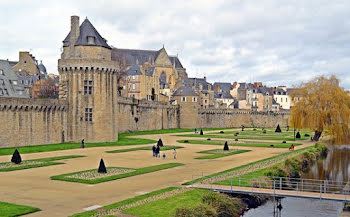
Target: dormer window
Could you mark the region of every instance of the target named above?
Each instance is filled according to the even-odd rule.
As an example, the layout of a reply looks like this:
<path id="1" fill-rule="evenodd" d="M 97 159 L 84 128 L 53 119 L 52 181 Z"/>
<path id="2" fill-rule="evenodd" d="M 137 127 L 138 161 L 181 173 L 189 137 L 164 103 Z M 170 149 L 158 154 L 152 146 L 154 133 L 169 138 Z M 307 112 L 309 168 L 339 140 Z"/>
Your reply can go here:
<path id="1" fill-rule="evenodd" d="M 87 36 L 87 38 L 88 44 L 92 44 L 91 45 L 95 44 L 95 37 L 93 36 Z"/>

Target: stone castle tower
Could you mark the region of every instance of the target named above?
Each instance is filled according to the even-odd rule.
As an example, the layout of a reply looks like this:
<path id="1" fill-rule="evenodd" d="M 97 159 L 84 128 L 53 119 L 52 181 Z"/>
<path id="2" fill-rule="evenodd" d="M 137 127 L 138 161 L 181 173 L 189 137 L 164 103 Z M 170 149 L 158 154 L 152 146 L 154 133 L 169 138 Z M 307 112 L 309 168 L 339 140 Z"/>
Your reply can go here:
<path id="1" fill-rule="evenodd" d="M 67 100 L 68 104 L 67 125 L 67 132 L 64 132 L 67 141 L 79 141 L 83 139 L 88 142 L 107 141 L 116 141 L 118 138 L 117 110 L 118 98 L 117 75 L 119 68 L 116 62 L 111 60 L 111 48 L 106 41 L 97 31 L 87 18 L 84 21 L 79 27 L 79 16 L 71 16 L 71 30 L 63 42 L 63 50 L 61 57 L 58 61 L 58 70 L 60 75 L 59 98 Z"/>

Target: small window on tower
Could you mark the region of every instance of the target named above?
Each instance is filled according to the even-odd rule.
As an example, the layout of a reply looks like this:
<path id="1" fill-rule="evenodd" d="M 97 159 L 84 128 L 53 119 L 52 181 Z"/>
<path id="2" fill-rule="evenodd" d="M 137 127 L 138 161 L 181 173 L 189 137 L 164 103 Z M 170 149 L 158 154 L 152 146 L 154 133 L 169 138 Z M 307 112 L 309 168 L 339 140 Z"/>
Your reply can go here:
<path id="1" fill-rule="evenodd" d="M 91 80 L 84 80 L 84 95 L 92 95 L 92 91 L 93 83 Z"/>
<path id="2" fill-rule="evenodd" d="M 93 112 L 92 114 L 92 108 L 85 108 L 85 121 L 89 121 L 92 122 L 92 116 Z"/>
<path id="3" fill-rule="evenodd" d="M 95 37 L 93 36 L 89 36 L 87 37 L 88 41 L 88 44 L 95 44 Z"/>

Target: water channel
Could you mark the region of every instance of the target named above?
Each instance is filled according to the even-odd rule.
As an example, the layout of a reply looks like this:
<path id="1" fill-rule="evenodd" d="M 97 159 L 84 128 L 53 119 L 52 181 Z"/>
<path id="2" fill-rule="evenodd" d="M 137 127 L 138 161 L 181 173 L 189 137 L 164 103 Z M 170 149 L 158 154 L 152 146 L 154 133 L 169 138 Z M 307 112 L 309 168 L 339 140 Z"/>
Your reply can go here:
<path id="1" fill-rule="evenodd" d="M 283 207 L 280 213 L 274 213 L 273 204 L 272 200 L 267 201 L 266 203 L 259 207 L 254 209 L 251 209 L 244 213 L 243 217 L 253 217 L 257 216 L 262 217 L 275 217 L 279 216 L 284 217 L 338 217 L 342 211 L 344 205 L 343 202 L 336 202 L 323 200 L 313 199 L 289 198 L 284 198 L 280 201 Z M 303 175 L 303 178 L 310 179 L 318 179 L 334 181 L 341 181 L 346 182 L 349 180 L 350 150 L 350 145 L 342 145 L 330 149 L 326 159 L 320 160 L 312 166 L 308 172 Z"/>

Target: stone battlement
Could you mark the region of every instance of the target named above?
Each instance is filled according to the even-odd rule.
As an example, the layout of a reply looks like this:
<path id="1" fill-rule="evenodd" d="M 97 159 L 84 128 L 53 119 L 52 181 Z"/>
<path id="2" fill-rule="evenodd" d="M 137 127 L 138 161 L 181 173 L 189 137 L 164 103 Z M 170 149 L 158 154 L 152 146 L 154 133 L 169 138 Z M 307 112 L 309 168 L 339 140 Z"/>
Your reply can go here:
<path id="1" fill-rule="evenodd" d="M 1 111 L 6 110 L 19 111 L 23 110 L 25 111 L 34 110 L 41 111 L 50 110 L 65 111 L 68 109 L 68 105 L 67 101 L 63 100 L 49 99 L 38 99 L 16 98 L 0 98 L 0 109 Z"/>

